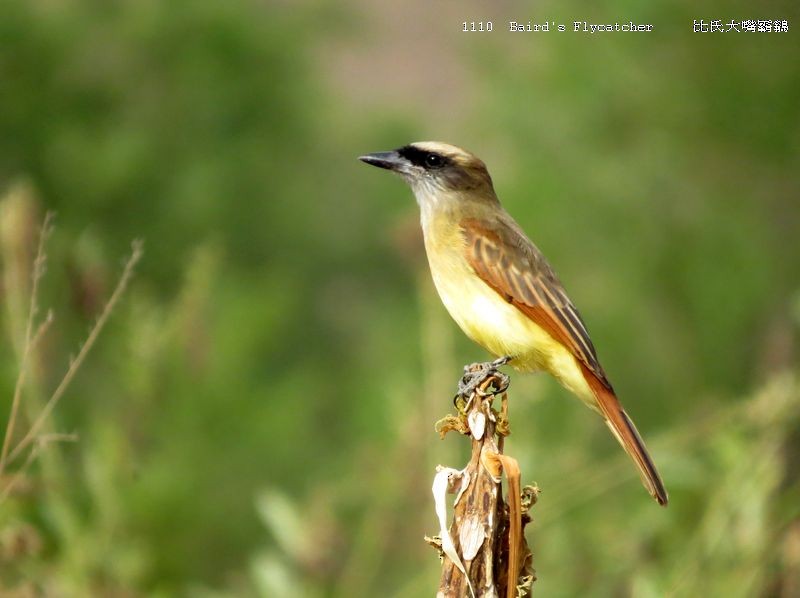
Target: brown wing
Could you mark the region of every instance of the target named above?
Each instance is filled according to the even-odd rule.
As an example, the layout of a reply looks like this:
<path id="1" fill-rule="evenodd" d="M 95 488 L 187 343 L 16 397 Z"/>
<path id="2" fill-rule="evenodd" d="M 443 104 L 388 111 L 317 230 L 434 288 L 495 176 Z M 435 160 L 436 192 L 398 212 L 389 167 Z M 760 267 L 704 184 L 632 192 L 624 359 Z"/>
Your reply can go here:
<path id="1" fill-rule="evenodd" d="M 565 346 L 608 389 L 612 388 L 598 360 L 595 349 L 577 309 L 570 301 L 557 277 L 538 249 L 515 225 L 496 220 L 490 224 L 474 219 L 464 219 L 460 224 L 467 243 L 467 259 L 477 274 L 491 287 L 508 301 L 514 305 Z"/>
<path id="2" fill-rule="evenodd" d="M 620 404 L 600 364 L 585 326 L 577 310 L 570 301 L 552 269 L 537 248 L 512 221 L 494 220 L 488 224 L 474 219 L 463 219 L 461 225 L 467 244 L 466 257 L 479 277 L 497 292 L 535 322 L 566 347 L 577 359 L 585 378 L 597 400 L 597 406 L 617 439 L 636 464 L 646 488 L 661 505 L 667 505 L 668 497 L 662 481 L 634 425 Z"/>

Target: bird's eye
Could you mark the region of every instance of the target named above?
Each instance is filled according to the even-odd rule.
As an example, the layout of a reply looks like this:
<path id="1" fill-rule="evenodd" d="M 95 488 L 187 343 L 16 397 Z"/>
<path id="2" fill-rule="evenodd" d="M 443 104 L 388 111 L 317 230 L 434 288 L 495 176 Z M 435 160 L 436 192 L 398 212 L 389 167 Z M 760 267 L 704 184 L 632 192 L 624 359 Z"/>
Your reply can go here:
<path id="1" fill-rule="evenodd" d="M 444 162 L 443 158 L 438 155 L 433 153 L 429 153 L 425 158 L 425 163 L 426 167 L 431 168 L 438 168 L 443 166 Z"/>

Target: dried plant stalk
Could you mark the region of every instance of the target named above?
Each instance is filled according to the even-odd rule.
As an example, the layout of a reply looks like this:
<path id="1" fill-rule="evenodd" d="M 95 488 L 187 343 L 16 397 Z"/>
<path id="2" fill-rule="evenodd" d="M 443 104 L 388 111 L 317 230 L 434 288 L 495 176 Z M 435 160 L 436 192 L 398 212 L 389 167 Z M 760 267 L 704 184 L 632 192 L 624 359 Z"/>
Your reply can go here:
<path id="1" fill-rule="evenodd" d="M 36 415 L 21 439 L 14 441 L 24 389 L 30 371 L 32 358 L 37 346 L 53 321 L 53 313 L 49 310 L 45 318 L 37 323 L 39 284 L 43 276 L 46 259 L 45 244 L 52 230 L 53 213 L 47 213 L 40 231 L 36 254 L 33 260 L 27 312 L 20 345 L 20 364 L 9 415 L 0 449 L 0 505 L 10 495 L 26 471 L 45 447 L 52 443 L 76 440 L 76 436 L 71 434 L 43 433 L 46 422 L 80 368 L 95 343 L 111 314 L 124 293 L 143 252 L 142 243 L 137 240 L 132 243 L 131 253 L 124 266 L 123 271 L 113 292 L 75 357 L 71 359 L 68 368 L 53 392 Z M 14 238 L 9 242 L 9 229 L 0 230 L 4 256 L 15 253 Z M 0 207 L 13 215 L 17 205 L 6 201 Z M 17 461 L 22 463 L 9 477 L 4 474 Z M 27 195 L 17 195 L 23 199 L 15 200 L 26 202 Z M 14 311 L 21 315 L 23 310 L 19 308 Z"/>
<path id="2" fill-rule="evenodd" d="M 448 416 L 436 426 L 442 436 L 453 429 L 471 438 L 472 448 L 470 461 L 463 470 L 454 476 L 462 481 L 456 500 L 449 535 L 461 564 L 444 554 L 437 598 L 450 598 L 470 596 L 514 598 L 529 595 L 535 576 L 531 563 L 531 553 L 524 536 L 524 526 L 531 520 L 526 511 L 535 501 L 538 490 L 533 487 L 520 488 L 519 468 L 515 459 L 503 454 L 504 437 L 508 435 L 507 396 L 508 378 L 488 364 L 476 364 L 465 369 L 466 373 L 483 372 L 483 379 L 465 400 L 458 402 L 459 417 Z M 503 472 L 509 481 L 509 499 L 504 501 L 502 490 Z M 493 402 L 498 396 L 502 402 L 500 412 L 493 409 Z M 440 548 L 442 541 L 433 541 Z"/>

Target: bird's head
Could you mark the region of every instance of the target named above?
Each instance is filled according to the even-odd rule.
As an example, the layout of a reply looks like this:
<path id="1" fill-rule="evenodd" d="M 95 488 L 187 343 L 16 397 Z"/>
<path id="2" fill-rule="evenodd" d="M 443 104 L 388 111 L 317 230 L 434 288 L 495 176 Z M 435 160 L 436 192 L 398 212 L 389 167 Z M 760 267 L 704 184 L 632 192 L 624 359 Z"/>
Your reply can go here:
<path id="1" fill-rule="evenodd" d="M 484 163 L 470 152 L 455 146 L 444 143 L 427 141 L 412 143 L 393 151 L 373 153 L 358 158 L 368 164 L 396 172 L 407 181 L 420 201 L 426 196 L 451 192 L 472 192 L 482 195 L 494 196 L 492 181 Z"/>

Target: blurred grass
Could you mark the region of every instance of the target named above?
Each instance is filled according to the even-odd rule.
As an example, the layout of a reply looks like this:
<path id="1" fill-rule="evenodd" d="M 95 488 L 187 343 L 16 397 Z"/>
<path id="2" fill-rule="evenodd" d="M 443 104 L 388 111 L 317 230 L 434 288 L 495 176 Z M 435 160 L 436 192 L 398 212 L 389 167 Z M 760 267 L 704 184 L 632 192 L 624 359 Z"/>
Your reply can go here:
<path id="1" fill-rule="evenodd" d="M 800 163 L 800 64 L 795 33 L 714 38 L 690 33 L 697 7 L 690 3 L 593 7 L 551 2 L 480 8 L 498 31 L 482 38 L 457 34 L 465 8 L 409 3 L 400 9 L 369 4 L 227 2 L 53 2 L 9 0 L 0 23 L 0 196 L 25 180 L 34 200 L 23 219 L 1 222 L 18 237 L 13 251 L 3 249 L 4 344 L 0 345 L 0 413 L 8 413 L 17 372 L 21 314 L 40 215 L 50 208 L 59 212 L 40 304 L 55 311 L 58 324 L 40 349 L 25 404 L 50 391 L 109 294 L 131 238 L 143 236 L 149 249 L 137 279 L 55 414 L 53 430 L 79 433 L 79 443 L 52 448 L 0 510 L 0 593 L 70 596 L 328 596 L 429 594 L 439 566 L 421 537 L 435 525 L 429 491 L 434 465 L 462 462 L 464 443 L 438 440 L 431 425 L 446 412 L 461 363 L 484 357 L 451 324 L 429 283 L 411 196 L 401 182 L 363 169 L 354 156 L 426 137 L 467 146 L 487 161 L 502 200 L 553 262 L 588 323 L 606 368 L 662 468 L 672 499 L 667 511 L 654 508 L 603 426 L 547 378 L 513 376 L 511 451 L 543 491 L 530 531 L 541 594 L 549 596 L 796 595 L 800 569 L 797 331 L 800 324 Z M 540 14 L 557 21 L 633 19 L 657 24 L 653 36 L 509 36 L 499 24 Z M 792 28 L 798 7 L 778 2 L 754 8 L 717 2 L 702 9 L 720 18 L 788 18 Z"/>

